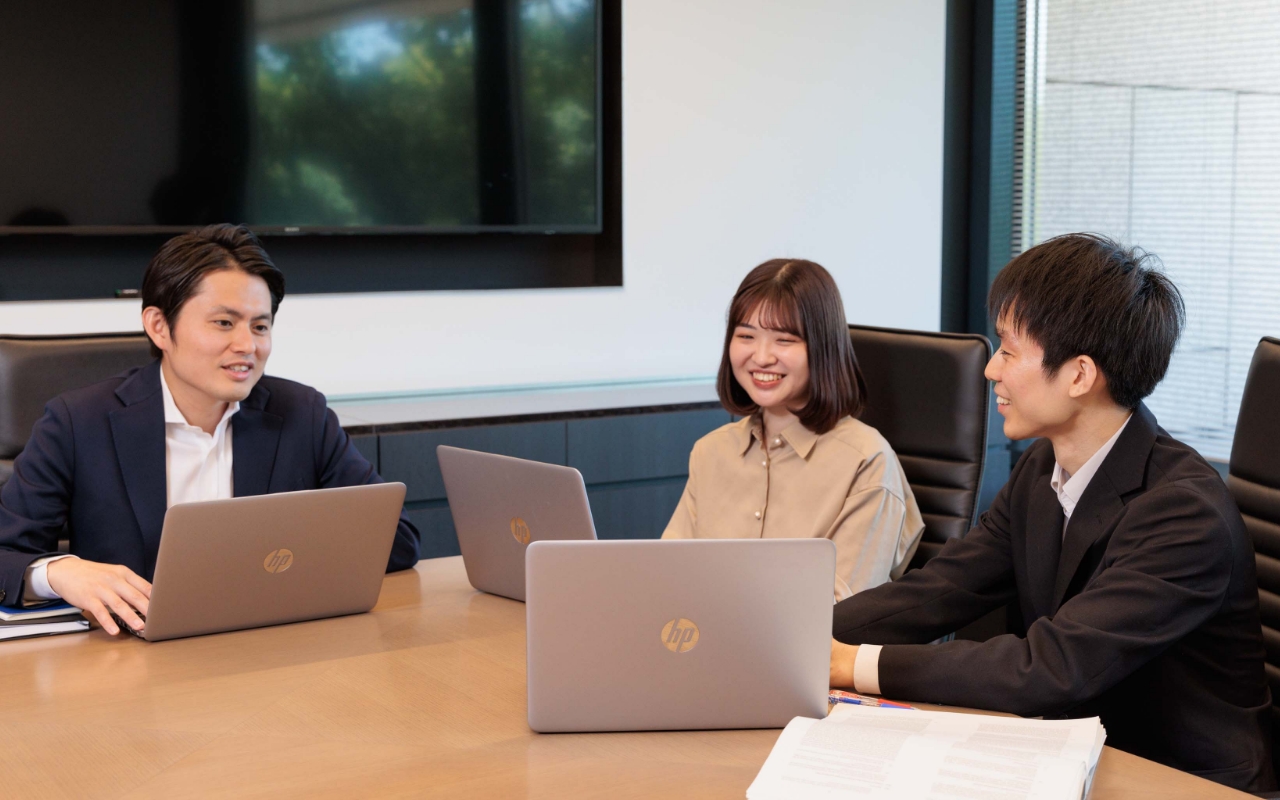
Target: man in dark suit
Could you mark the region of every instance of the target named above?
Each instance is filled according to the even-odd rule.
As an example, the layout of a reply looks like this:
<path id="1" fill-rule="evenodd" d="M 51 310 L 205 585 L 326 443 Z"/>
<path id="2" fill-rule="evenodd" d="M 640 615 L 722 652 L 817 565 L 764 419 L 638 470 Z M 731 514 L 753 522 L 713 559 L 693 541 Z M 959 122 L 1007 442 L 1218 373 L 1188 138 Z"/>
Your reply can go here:
<path id="1" fill-rule="evenodd" d="M 1100 716 L 1112 746 L 1239 789 L 1270 789 L 1275 783 L 1270 757 L 1271 697 L 1266 683 L 1253 550 L 1237 508 L 1219 476 L 1194 450 L 1168 436 L 1142 402 L 1164 375 L 1185 316 L 1177 289 L 1138 254 L 1101 237 L 1073 233 L 1038 245 L 1011 261 L 994 281 L 988 304 L 1002 345 L 986 368 L 1010 439 L 1039 438 L 1020 459 L 1002 490 L 974 528 L 917 571 L 835 606 L 831 684 L 900 698 L 1050 717 Z M 1012 602 L 1017 612 L 1012 632 L 981 642 L 928 643 Z"/>
<path id="2" fill-rule="evenodd" d="M 166 243 L 148 265 L 142 287 L 144 329 L 151 339 L 156 362 L 49 401 L 0 496 L 0 603 L 21 606 L 61 598 L 93 616 L 111 635 L 120 632 L 112 613 L 136 630 L 142 629 L 166 509 L 177 503 L 381 482 L 381 478 L 350 441 L 320 393 L 298 383 L 262 375 L 271 350 L 272 328 L 285 282 L 254 235 L 242 226 L 215 225 L 178 236 Z M 419 558 L 419 534 L 402 513 L 387 570 L 409 569 Z M 54 553 L 64 528 L 70 540 L 72 557 Z"/>

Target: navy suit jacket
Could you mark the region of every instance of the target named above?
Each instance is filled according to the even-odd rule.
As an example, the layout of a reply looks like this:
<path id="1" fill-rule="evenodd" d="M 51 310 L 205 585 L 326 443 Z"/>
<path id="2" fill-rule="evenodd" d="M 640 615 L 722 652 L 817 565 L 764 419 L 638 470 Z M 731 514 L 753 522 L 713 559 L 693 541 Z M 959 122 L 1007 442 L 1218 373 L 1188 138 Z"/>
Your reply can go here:
<path id="1" fill-rule="evenodd" d="M 164 407 L 158 361 L 93 385 L 62 394 L 50 401 L 22 453 L 14 461 L 14 474 L 0 492 L 0 603 L 21 606 L 25 570 L 34 559 L 54 553 L 65 528 L 73 554 L 90 560 L 125 565 L 148 580 L 152 580 L 167 503 Z M 311 489 L 379 483 L 383 480 L 352 443 L 319 392 L 300 383 L 263 376 L 232 418 L 233 494 L 238 497 Z M 419 558 L 419 533 L 402 513 L 388 565 L 388 571 L 411 568 Z"/>

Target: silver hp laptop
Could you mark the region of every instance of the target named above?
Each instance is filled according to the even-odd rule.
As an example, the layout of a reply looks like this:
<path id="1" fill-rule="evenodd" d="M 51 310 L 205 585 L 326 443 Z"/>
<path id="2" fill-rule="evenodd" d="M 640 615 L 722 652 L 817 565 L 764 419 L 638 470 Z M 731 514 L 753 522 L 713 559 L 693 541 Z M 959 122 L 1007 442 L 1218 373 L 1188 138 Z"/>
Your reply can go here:
<path id="1" fill-rule="evenodd" d="M 825 717 L 828 696 L 835 546 L 827 539 L 781 539 L 773 540 L 647 540 L 594 542 L 537 542 L 527 553 L 527 677 L 529 726 L 537 732 L 564 732 L 784 727 L 794 716 Z"/>
<path id="2" fill-rule="evenodd" d="M 165 517 L 143 638 L 153 641 L 364 612 L 377 603 L 406 490 L 403 483 L 379 484 L 292 492 L 176 505 L 169 508 Z"/>
<path id="3" fill-rule="evenodd" d="M 525 601 L 525 550 L 531 542 L 550 539 L 569 540 L 594 540 L 596 535 L 583 479 L 577 470 L 562 466 L 440 445 L 436 450 L 468 579 L 475 589 L 521 601 Z"/>

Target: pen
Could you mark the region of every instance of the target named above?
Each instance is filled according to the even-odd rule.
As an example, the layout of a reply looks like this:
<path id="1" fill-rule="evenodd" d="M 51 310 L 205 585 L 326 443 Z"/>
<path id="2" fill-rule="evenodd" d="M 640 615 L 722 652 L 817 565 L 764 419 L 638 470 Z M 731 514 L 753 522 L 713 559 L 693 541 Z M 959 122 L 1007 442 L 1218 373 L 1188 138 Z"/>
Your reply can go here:
<path id="1" fill-rule="evenodd" d="M 829 695 L 829 702 L 853 704 L 874 707 L 892 708 L 914 710 L 912 706 L 905 704 L 838 690 L 832 690 Z"/>

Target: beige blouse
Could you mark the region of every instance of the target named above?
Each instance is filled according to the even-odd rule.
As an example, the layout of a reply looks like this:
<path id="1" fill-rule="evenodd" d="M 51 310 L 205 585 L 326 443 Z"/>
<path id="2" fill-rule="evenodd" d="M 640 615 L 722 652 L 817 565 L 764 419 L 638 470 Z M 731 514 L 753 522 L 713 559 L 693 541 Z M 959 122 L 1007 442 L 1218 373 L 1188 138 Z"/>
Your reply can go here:
<path id="1" fill-rule="evenodd" d="M 689 476 L 683 496 L 662 538 L 783 538 L 826 537 L 837 545 L 835 596 L 836 601 L 900 576 L 913 556 L 923 531 L 923 520 L 896 455 L 876 429 L 847 416 L 826 434 L 819 435 L 795 421 L 770 442 L 764 442 L 760 423 L 754 416 L 724 426 L 696 441 L 690 459 Z"/>

